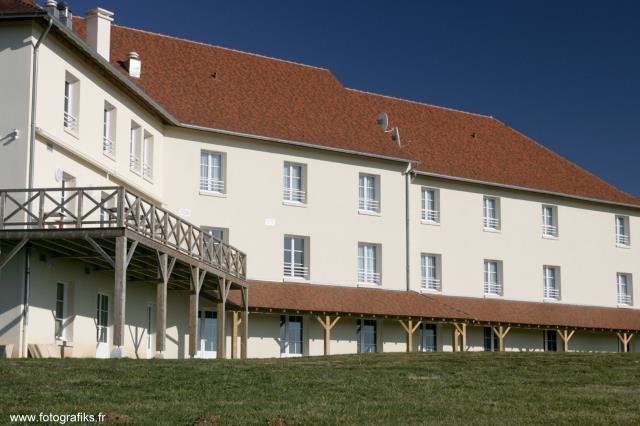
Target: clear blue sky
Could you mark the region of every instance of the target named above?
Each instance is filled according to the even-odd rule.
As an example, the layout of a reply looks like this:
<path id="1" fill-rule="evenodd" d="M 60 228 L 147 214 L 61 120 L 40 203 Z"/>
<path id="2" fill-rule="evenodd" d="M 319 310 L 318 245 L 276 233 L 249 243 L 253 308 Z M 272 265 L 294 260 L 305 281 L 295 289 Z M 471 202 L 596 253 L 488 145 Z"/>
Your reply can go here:
<path id="1" fill-rule="evenodd" d="M 74 14 L 83 15 L 85 10 L 97 5 L 115 11 L 115 23 L 317 66 L 329 68 L 345 86 L 494 116 L 622 189 L 640 197 L 640 1 L 461 1 L 299 1 L 164 1 L 136 0 L 90 1 L 70 0 Z"/>

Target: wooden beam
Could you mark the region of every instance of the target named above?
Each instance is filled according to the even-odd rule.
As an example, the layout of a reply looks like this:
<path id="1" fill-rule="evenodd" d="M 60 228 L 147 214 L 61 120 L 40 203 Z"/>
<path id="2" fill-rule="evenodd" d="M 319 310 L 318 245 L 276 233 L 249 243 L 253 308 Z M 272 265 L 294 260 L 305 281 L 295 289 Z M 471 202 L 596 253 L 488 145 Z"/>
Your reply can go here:
<path id="1" fill-rule="evenodd" d="M 330 351 L 331 331 L 340 319 L 340 316 L 335 317 L 332 322 L 330 315 L 325 315 L 324 317 L 320 316 L 315 316 L 316 320 L 320 323 L 324 330 L 324 355 L 330 355 Z"/>
<path id="2" fill-rule="evenodd" d="M 563 342 L 563 348 L 564 352 L 568 352 L 569 348 L 569 342 L 570 340 L 573 336 L 576 330 L 575 329 L 570 332 L 569 331 L 569 330 L 564 329 L 566 330 L 557 330 L 558 335 L 559 335 Z"/>
<path id="3" fill-rule="evenodd" d="M 495 334 L 498 339 L 499 343 L 499 351 L 504 353 L 505 349 L 504 340 L 506 336 L 509 332 L 511 328 L 512 327 L 505 327 L 501 325 L 497 327 L 495 326 L 490 327 Z"/>
<path id="4" fill-rule="evenodd" d="M 128 251 L 126 261 L 127 269 L 129 265 L 133 256 L 138 245 L 138 241 L 133 241 Z"/>
<path id="5" fill-rule="evenodd" d="M 90 235 L 85 235 L 85 239 L 98 254 L 115 270 L 116 266 L 114 259 L 112 259 L 110 255 L 106 253 L 106 252 Z M 124 237 L 117 237 L 116 240 L 117 241 Z M 128 266 L 128 262 L 126 262 L 124 267 Z M 126 251 L 126 246 L 125 249 Z"/>
<path id="6" fill-rule="evenodd" d="M 399 320 L 399 322 L 404 329 L 407 335 L 407 343 L 406 352 L 413 352 L 413 335 L 417 328 L 421 325 L 422 321 L 417 321 L 415 325 L 413 324 L 413 320 L 408 320 L 406 324 L 403 320 Z"/>
<path id="7" fill-rule="evenodd" d="M 0 271 L 2 270 L 4 266 L 9 263 L 14 256 L 24 247 L 29 240 L 29 238 L 25 236 L 22 240 L 7 253 L 4 256 L 0 257 Z"/>
<path id="8" fill-rule="evenodd" d="M 158 253 L 158 279 L 156 289 L 156 357 L 161 358 L 163 357 L 163 353 L 166 349 L 166 325 L 167 303 L 167 296 L 168 282 L 170 275 L 170 269 L 168 263 L 168 255 Z"/>
<path id="9" fill-rule="evenodd" d="M 218 285 L 219 283 L 220 300 L 217 305 L 217 359 L 226 359 L 226 308 L 227 290 L 228 288 L 226 279 L 220 279 Z"/>
<path id="10" fill-rule="evenodd" d="M 249 314 L 249 310 L 248 289 L 245 287 L 241 288 L 241 292 L 243 301 L 243 307 L 241 323 L 241 353 L 240 355 L 242 359 L 246 359 L 248 354 L 248 330 Z"/>
<path id="11" fill-rule="evenodd" d="M 623 333 L 617 332 L 619 333 L 616 333 L 619 340 L 622 345 L 622 352 L 627 354 L 628 350 L 628 346 L 634 334 L 632 333 L 623 332 Z"/>
<path id="12" fill-rule="evenodd" d="M 191 275 L 191 289 L 189 299 L 189 354 L 192 359 L 197 355 L 197 342 L 198 336 L 197 336 L 199 305 L 200 287 L 201 289 L 200 271 L 198 267 L 190 267 Z"/>
<path id="13" fill-rule="evenodd" d="M 452 344 L 453 348 L 453 352 L 461 351 L 465 351 L 466 345 L 466 323 L 456 323 L 452 323 L 453 327 L 453 342 Z"/>
<path id="14" fill-rule="evenodd" d="M 126 269 L 127 241 L 127 237 L 116 237 L 115 268 L 114 291 L 114 306 L 113 310 L 114 314 L 113 329 L 113 345 L 117 348 L 120 356 L 124 346 L 125 326 L 126 292 Z"/>
<path id="15" fill-rule="evenodd" d="M 231 340 L 231 359 L 237 359 L 238 357 L 237 348 L 238 350 L 238 330 L 241 322 L 240 313 L 234 310 L 232 313 L 232 317 Z"/>

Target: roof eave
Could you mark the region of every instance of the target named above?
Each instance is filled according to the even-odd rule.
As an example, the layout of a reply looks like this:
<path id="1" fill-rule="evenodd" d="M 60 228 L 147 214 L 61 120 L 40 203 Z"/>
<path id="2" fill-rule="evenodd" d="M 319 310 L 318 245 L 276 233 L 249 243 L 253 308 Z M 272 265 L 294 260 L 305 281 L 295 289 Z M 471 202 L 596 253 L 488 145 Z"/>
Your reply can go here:
<path id="1" fill-rule="evenodd" d="M 415 173 L 418 175 L 456 181 L 475 184 L 495 187 L 499 188 L 526 192 L 553 196 L 583 201 L 600 204 L 618 206 L 638 210 L 640 210 L 640 205 L 606 200 L 583 196 L 532 188 L 524 187 L 516 185 L 503 184 L 494 182 L 454 176 L 416 170 Z"/>

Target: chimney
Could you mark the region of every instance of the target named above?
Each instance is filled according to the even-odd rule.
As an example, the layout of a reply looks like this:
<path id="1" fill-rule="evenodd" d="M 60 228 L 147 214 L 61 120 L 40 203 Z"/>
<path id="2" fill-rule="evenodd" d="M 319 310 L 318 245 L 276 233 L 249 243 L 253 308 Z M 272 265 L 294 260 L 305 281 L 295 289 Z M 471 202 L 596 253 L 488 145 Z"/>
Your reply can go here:
<path id="1" fill-rule="evenodd" d="M 113 12 L 97 7 L 86 12 L 85 21 L 86 19 L 86 36 L 88 44 L 97 51 L 97 52 L 109 62 L 110 56 L 110 39 L 111 23 L 113 20 Z"/>
<path id="2" fill-rule="evenodd" d="M 58 16 L 60 22 L 68 28 L 72 30 L 72 13 L 68 6 L 67 2 L 62 1 L 57 4 Z"/>
<path id="3" fill-rule="evenodd" d="M 126 63 L 127 69 L 130 76 L 136 78 L 140 78 L 141 74 L 141 62 L 139 56 L 137 52 L 129 52 L 128 59 Z"/>
<path id="4" fill-rule="evenodd" d="M 58 18 L 57 1 L 55 0 L 47 0 L 44 5 L 44 7 L 48 14 L 56 18 Z"/>

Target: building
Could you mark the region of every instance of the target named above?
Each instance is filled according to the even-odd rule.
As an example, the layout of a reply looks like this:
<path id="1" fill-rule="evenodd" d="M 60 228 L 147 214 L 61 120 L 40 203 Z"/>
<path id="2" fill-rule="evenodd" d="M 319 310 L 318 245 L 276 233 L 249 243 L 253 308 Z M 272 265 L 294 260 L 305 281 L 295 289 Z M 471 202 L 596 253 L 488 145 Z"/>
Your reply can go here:
<path id="1" fill-rule="evenodd" d="M 98 8 L 74 18 L 63 3 L 0 0 L 0 109 L 0 343 L 9 357 L 53 353 L 76 357 L 270 357 L 390 351 L 506 350 L 511 351 L 637 351 L 640 346 L 632 337 L 640 328 L 640 312 L 634 296 L 640 271 L 639 246 L 632 231 L 640 228 L 640 202 L 512 129 L 495 118 L 348 89 L 327 70 L 114 25 L 112 13 Z"/>

